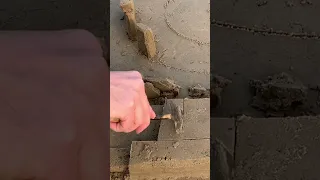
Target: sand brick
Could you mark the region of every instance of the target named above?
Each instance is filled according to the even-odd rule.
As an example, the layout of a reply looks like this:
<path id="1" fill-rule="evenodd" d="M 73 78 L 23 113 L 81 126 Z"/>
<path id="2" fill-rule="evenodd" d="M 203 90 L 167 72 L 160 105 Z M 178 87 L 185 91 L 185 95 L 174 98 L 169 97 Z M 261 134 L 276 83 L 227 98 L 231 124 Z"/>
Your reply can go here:
<path id="1" fill-rule="evenodd" d="M 208 179 L 210 175 L 210 140 L 209 139 L 205 140 L 186 140 L 177 142 L 173 141 L 133 141 L 131 148 L 131 153 L 129 165 L 130 180 L 152 179 L 157 178 L 157 179 L 166 178 L 185 178 L 183 177 L 202 179 Z"/>
<path id="2" fill-rule="evenodd" d="M 156 114 L 162 114 L 163 108 L 163 106 L 161 105 L 151 105 L 152 108 Z"/>
<path id="3" fill-rule="evenodd" d="M 130 154 L 130 149 L 126 148 L 110 148 L 110 172 L 124 172 L 128 169 Z"/>
<path id="4" fill-rule="evenodd" d="M 157 53 L 155 41 L 153 32 L 152 31 L 149 27 L 141 23 L 137 23 L 137 35 L 138 45 L 140 52 L 147 56 L 149 58 L 153 58 Z"/>
<path id="5" fill-rule="evenodd" d="M 180 107 L 182 104 L 184 113 L 183 116 L 183 132 L 179 134 L 176 133 L 175 130 L 173 121 L 165 120 L 161 121 L 158 138 L 159 141 L 171 140 L 194 139 L 210 139 L 210 98 L 204 98 L 202 99 L 185 99 L 180 101 Z"/>
<path id="6" fill-rule="evenodd" d="M 320 118 L 318 117 L 275 118 L 257 118 L 243 117 L 236 121 L 237 126 L 236 153 L 235 164 L 236 162 L 236 180 L 251 179 L 288 179 L 292 180 L 309 179 L 319 179 L 320 175 L 319 169 L 320 163 L 320 155 L 319 151 L 320 147 Z"/>
<path id="7" fill-rule="evenodd" d="M 125 14 L 125 19 L 127 27 L 127 31 L 129 38 L 130 39 L 134 41 L 136 40 L 137 31 L 136 27 L 137 23 L 136 24 L 135 8 L 133 0 L 121 0 L 120 2 L 120 6 L 123 11 Z"/>

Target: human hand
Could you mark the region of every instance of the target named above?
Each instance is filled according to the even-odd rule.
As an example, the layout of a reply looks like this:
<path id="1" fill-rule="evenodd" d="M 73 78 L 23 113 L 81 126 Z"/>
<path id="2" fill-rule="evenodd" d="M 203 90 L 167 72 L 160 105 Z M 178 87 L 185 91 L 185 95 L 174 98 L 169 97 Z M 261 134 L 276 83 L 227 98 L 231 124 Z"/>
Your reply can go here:
<path id="1" fill-rule="evenodd" d="M 126 133 L 134 131 L 139 134 L 149 126 L 150 120 L 156 117 L 155 113 L 149 103 L 145 91 L 144 83 L 140 73 L 136 71 L 111 71 L 110 74 L 110 128 L 117 132 L 126 132 Z M 111 119 L 120 119 L 119 123 L 112 122 Z"/>

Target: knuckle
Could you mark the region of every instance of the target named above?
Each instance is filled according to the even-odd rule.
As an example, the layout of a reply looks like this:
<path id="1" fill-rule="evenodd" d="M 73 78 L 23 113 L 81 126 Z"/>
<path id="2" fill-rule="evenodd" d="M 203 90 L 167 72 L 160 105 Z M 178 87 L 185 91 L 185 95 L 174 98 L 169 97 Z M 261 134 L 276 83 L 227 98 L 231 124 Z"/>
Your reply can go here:
<path id="1" fill-rule="evenodd" d="M 128 102 L 128 106 L 131 108 L 135 106 L 135 104 L 134 99 L 132 99 Z"/>
<path id="2" fill-rule="evenodd" d="M 140 72 L 136 71 L 132 71 L 132 73 L 131 71 L 132 75 L 140 79 L 142 79 L 142 74 Z"/>
<path id="3" fill-rule="evenodd" d="M 127 84 L 130 84 L 131 87 L 129 88 L 132 89 L 136 91 L 140 91 L 143 87 L 144 89 L 144 81 L 141 79 L 133 79 L 135 80 L 131 80 L 130 83 Z"/>

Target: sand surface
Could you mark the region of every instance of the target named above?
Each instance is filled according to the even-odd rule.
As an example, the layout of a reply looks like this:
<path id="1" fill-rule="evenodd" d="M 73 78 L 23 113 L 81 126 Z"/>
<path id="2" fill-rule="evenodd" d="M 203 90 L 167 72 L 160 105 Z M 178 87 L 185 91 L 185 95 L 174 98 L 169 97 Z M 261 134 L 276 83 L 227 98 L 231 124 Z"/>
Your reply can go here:
<path id="1" fill-rule="evenodd" d="M 224 123 L 216 117 L 232 117 L 244 114 L 255 117 L 267 117 L 266 113 L 260 110 L 265 108 L 277 109 L 278 112 L 285 108 L 295 106 L 303 102 L 305 110 L 294 109 L 292 113 L 277 113 L 270 115 L 279 117 L 288 116 L 315 115 L 319 114 L 319 92 L 318 88 L 320 71 L 319 52 L 320 26 L 316 23 L 316 18 L 319 14 L 319 1 L 297 0 L 263 1 L 217 0 L 212 2 L 212 24 L 211 28 L 212 34 L 211 73 L 218 74 L 231 80 L 233 82 L 226 87 L 221 94 L 221 106 L 212 110 L 216 127 Z M 236 167 L 235 171 L 236 179 L 317 179 L 320 175 L 311 167 L 316 167 L 318 154 L 315 150 L 318 143 L 318 118 L 309 117 L 296 119 L 292 118 L 260 119 L 255 118 L 246 122 L 240 122 L 236 124 L 235 129 L 234 158 Z M 263 102 L 257 105 L 264 108 L 259 109 L 251 107 L 253 98 L 258 95 L 260 97 L 269 97 L 269 100 Z M 257 88 L 259 92 L 253 93 L 249 83 L 253 79 L 261 83 Z M 271 78 L 283 73 L 288 74 L 290 78 L 277 79 Z M 223 139 L 225 144 L 233 142 L 234 138 Z M 290 98 L 281 95 L 294 92 Z"/>
<path id="2" fill-rule="evenodd" d="M 111 50 L 111 70 L 137 70 L 146 76 L 169 78 L 174 79 L 178 85 L 182 87 L 180 97 L 186 97 L 188 87 L 199 84 L 209 89 L 210 76 L 209 72 L 210 68 L 210 45 L 208 44 L 210 39 L 210 28 L 209 19 L 210 15 L 209 6 L 210 8 L 209 0 L 205 0 L 197 2 L 190 0 L 177 0 L 173 1 L 163 0 L 152 1 L 144 0 L 134 0 L 137 14 L 137 21 L 143 23 L 151 28 L 154 33 L 157 42 L 158 55 L 155 59 L 149 60 L 138 52 L 137 43 L 128 40 L 125 30 L 125 21 L 122 21 L 123 14 L 119 6 L 119 0 L 111 0 L 110 10 L 111 9 L 110 19 L 111 23 L 111 38 L 110 42 Z"/>
<path id="3" fill-rule="evenodd" d="M 307 104 L 314 114 L 319 114 L 319 79 L 320 69 L 319 52 L 320 26 L 315 18 L 319 16 L 319 9 L 320 3 L 316 1 L 283 0 L 277 1 L 258 1 L 218 0 L 212 1 L 212 41 L 211 68 L 210 70 L 209 37 L 209 0 L 177 0 L 173 1 L 161 0 L 154 1 L 140 0 L 135 0 L 137 9 L 137 20 L 151 27 L 156 36 L 159 55 L 151 61 L 139 54 L 136 42 L 129 41 L 124 30 L 124 21 L 121 20 L 123 16 L 117 0 L 111 0 L 110 32 L 111 70 L 137 70 L 146 76 L 168 77 L 175 80 L 182 88 L 181 97 L 187 97 L 187 87 L 199 84 L 209 89 L 210 73 L 218 74 L 233 81 L 225 88 L 221 95 L 222 99 L 221 106 L 213 111 L 215 117 L 226 117 L 245 114 L 257 117 L 264 117 L 265 113 L 251 107 L 250 104 L 253 96 L 249 84 L 250 79 L 263 80 L 270 76 L 284 72 L 301 81 L 308 89 L 308 99 Z M 0 30 L 15 30 L 26 29 L 33 30 L 77 28 L 85 28 L 101 38 L 105 35 L 108 22 L 106 8 L 109 1 L 93 0 L 89 1 L 79 0 L 75 1 L 71 0 L 58 1 L 46 0 L 31 0 L 27 1 L 7 1 L 0 6 Z M 133 140 L 156 140 L 159 124 L 155 124 L 142 136 L 117 135 L 110 141 L 115 142 L 113 147 L 128 147 Z M 254 145 L 264 142 L 271 142 L 271 144 L 279 144 L 272 135 L 272 131 L 266 131 L 265 136 L 259 136 Z M 238 143 L 238 150 L 247 153 L 242 155 L 238 154 L 237 159 L 253 156 L 248 153 L 249 146 Z M 307 156 L 302 157 L 303 166 L 310 165 L 314 153 L 309 148 Z M 314 134 L 308 131 L 305 136 L 308 141 L 308 135 L 318 138 L 317 129 Z M 298 163 L 289 171 L 293 172 L 301 169 Z M 263 131 L 264 124 L 251 126 L 253 130 L 260 126 Z M 270 130 L 278 125 L 266 123 Z M 300 144 L 292 140 L 291 145 L 295 146 Z M 283 130 L 278 128 L 280 135 Z M 238 173 L 251 173 L 247 171 Z"/>
<path id="4" fill-rule="evenodd" d="M 287 118 L 283 119 L 279 118 L 273 118 L 265 119 L 243 118 L 237 122 L 237 129 L 236 156 L 235 161 L 236 165 L 235 180 L 250 179 L 273 179 L 277 180 L 288 179 L 292 180 L 309 179 L 318 179 L 320 174 L 317 168 L 319 163 L 316 159 L 319 159 L 319 126 L 320 124 L 319 117 L 309 117 L 292 118 Z"/>
<path id="5" fill-rule="evenodd" d="M 155 1 L 141 0 L 135 0 L 137 11 L 137 18 L 138 22 L 144 23 L 153 30 L 157 42 L 158 54 L 156 58 L 149 60 L 138 52 L 137 46 L 137 42 L 131 42 L 127 37 L 124 27 L 123 14 L 119 6 L 119 0 L 111 0 L 110 3 L 110 33 L 111 37 L 110 42 L 110 59 L 111 70 L 136 70 L 141 72 L 145 76 L 161 77 L 173 79 L 182 88 L 179 97 L 182 98 L 187 97 L 189 87 L 199 84 L 203 87 L 209 89 L 210 85 L 210 20 L 209 0 L 196 1 L 190 0 L 159 0 Z M 106 9 L 109 1 L 94 0 L 90 1 L 79 0 L 75 1 L 71 0 L 31 0 L 27 1 L 7 1 L 0 4 L 0 30 L 54 30 L 79 28 L 88 30 L 98 37 L 104 37 L 109 24 Z M 130 147 L 131 141 L 144 141 L 157 140 L 157 136 L 159 127 L 159 122 L 154 122 L 143 135 L 123 134 L 111 132 L 111 147 L 119 147 L 123 148 Z"/>
<path id="6" fill-rule="evenodd" d="M 118 0 L 111 0 L 110 9 L 110 20 L 111 24 L 110 31 L 110 66 L 111 70 L 136 70 L 140 72 L 145 76 L 168 78 L 173 79 L 181 88 L 179 98 L 183 98 L 188 96 L 188 87 L 199 84 L 206 88 L 210 88 L 210 21 L 209 0 L 195 2 L 191 0 L 177 0 L 173 1 L 163 0 L 152 1 L 144 0 L 135 0 L 137 22 L 142 23 L 150 27 L 155 35 L 156 43 L 158 54 L 154 59 L 149 60 L 139 52 L 137 42 L 131 42 L 126 34 L 125 21 L 121 20 L 124 14 L 120 8 Z M 111 147 L 129 147 L 132 140 L 157 140 L 159 125 L 156 121 L 142 135 L 126 134 L 122 134 L 111 132 Z"/>
<path id="7" fill-rule="evenodd" d="M 319 55 L 319 40 L 320 27 L 316 22 L 316 18 L 319 14 L 319 2 L 306 3 L 309 1 L 257 1 L 218 0 L 213 1 L 212 18 L 212 52 L 211 73 L 220 75 L 229 78 L 232 82 L 224 91 L 222 95 L 222 103 L 221 107 L 213 111 L 214 117 L 225 117 L 243 114 L 258 117 L 265 117 L 264 113 L 253 108 L 250 105 L 253 95 L 248 84 L 250 79 L 257 79 L 262 80 L 270 76 L 284 72 L 298 79 L 307 87 L 314 87 L 319 84 L 320 64 L 318 60 Z M 319 114 L 318 97 L 318 91 L 309 89 L 307 104 L 312 112 L 311 114 Z"/>
<path id="8" fill-rule="evenodd" d="M 210 38 L 209 31 L 209 0 L 201 1 L 200 3 L 196 3 L 190 0 L 184 1 L 178 0 L 174 1 L 160 0 L 154 2 L 145 0 L 136 0 L 137 16 L 138 21 L 147 25 L 152 28 L 157 40 L 157 46 L 159 53 L 157 57 L 151 61 L 139 53 L 137 47 L 137 42 L 132 42 L 128 40 L 124 27 L 125 22 L 121 20 L 123 14 L 119 6 L 119 0 L 110 0 L 110 19 L 111 23 L 110 32 L 111 36 L 110 45 L 111 70 L 139 70 L 144 76 L 167 77 L 173 79 L 182 87 L 180 97 L 187 97 L 187 87 L 199 84 L 206 88 L 209 88 L 210 47 L 208 44 Z M 93 33 L 98 37 L 104 37 L 108 27 L 108 23 L 106 7 L 109 1 L 105 1 L 95 0 L 91 1 L 55 0 L 29 0 L 31 1 L 20 2 L 8 1 L 0 5 L 0 30 L 54 30 L 80 28 L 88 30 Z M 131 140 L 150 140 L 157 139 L 157 135 L 151 129 L 157 130 L 157 123 L 143 136 L 132 136 L 131 134 L 129 139 L 122 135 L 119 141 L 111 141 L 115 147 L 125 147 L 130 145 Z"/>
<path id="9" fill-rule="evenodd" d="M 125 21 L 121 20 L 124 14 L 119 7 L 119 0 L 112 0 L 110 7 L 111 11 L 110 18 L 111 23 L 110 56 L 110 64 L 111 70 L 136 70 L 140 72 L 145 76 L 168 78 L 173 79 L 177 85 L 181 86 L 180 93 L 178 98 L 184 98 L 188 96 L 188 88 L 199 84 L 208 89 L 210 88 L 210 21 L 209 0 L 198 1 L 188 0 L 159 0 L 155 1 L 141 0 L 135 0 L 137 22 L 142 23 L 150 27 L 155 35 L 157 50 L 158 52 L 156 57 L 152 59 L 148 59 L 139 52 L 137 42 L 133 42 L 128 39 L 125 29 Z M 111 132 L 111 147 L 130 147 L 132 141 L 156 141 L 158 137 L 159 126 L 158 122 L 154 122 L 142 135 L 122 134 Z"/>

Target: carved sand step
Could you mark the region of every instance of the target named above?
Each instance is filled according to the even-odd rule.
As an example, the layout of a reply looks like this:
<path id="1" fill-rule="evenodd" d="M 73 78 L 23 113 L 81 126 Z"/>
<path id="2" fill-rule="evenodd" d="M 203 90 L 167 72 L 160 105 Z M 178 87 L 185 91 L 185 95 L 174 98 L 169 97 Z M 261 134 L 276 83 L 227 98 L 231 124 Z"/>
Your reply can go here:
<path id="1" fill-rule="evenodd" d="M 178 179 L 185 178 L 210 179 L 210 139 L 205 140 L 185 140 L 177 142 L 175 141 L 136 141 L 132 143 L 130 159 L 129 166 L 130 180 L 153 179 Z"/>

